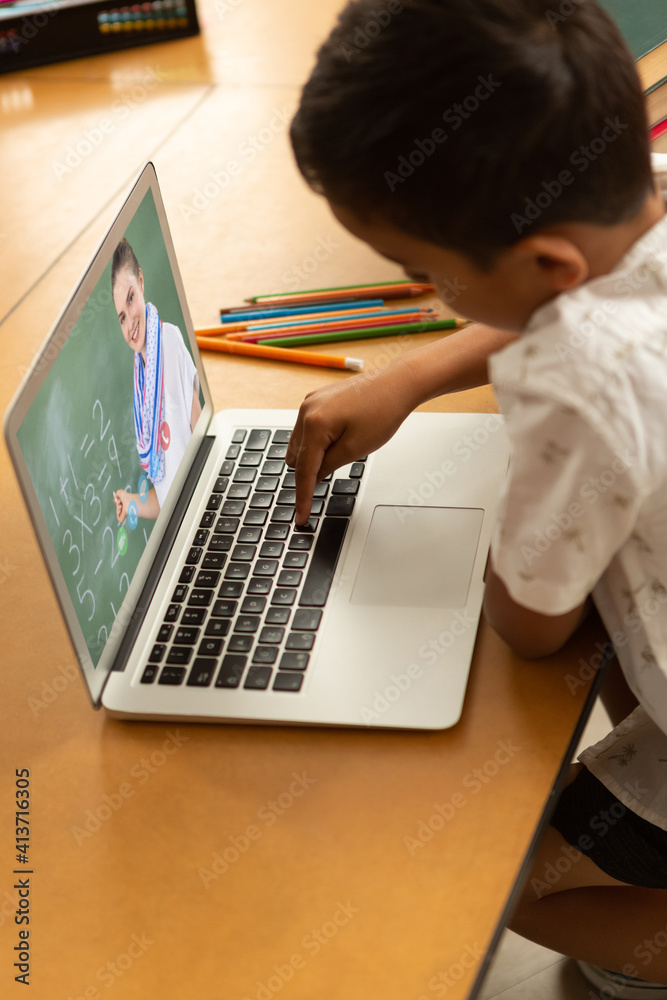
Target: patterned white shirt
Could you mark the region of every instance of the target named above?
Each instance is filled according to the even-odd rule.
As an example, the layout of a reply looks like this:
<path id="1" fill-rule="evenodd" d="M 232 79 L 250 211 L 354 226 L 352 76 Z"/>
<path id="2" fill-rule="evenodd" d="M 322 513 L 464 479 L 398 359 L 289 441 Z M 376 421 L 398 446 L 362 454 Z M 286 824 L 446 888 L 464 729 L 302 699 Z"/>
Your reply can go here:
<path id="1" fill-rule="evenodd" d="M 580 759 L 627 807 L 667 831 L 667 214 L 634 245 L 612 271 L 552 300 L 533 315 L 522 337 L 491 357 L 491 374 L 512 447 L 510 468 L 492 548 L 493 567 L 516 602 L 537 612 L 559 616 L 578 606 L 591 593 L 615 648 L 628 683 L 641 706 L 604 740 L 580 754 Z M 667 195 L 667 156 L 654 157 L 654 169 L 663 194 Z M 590 675 L 591 663 L 574 664 L 571 680 Z"/>

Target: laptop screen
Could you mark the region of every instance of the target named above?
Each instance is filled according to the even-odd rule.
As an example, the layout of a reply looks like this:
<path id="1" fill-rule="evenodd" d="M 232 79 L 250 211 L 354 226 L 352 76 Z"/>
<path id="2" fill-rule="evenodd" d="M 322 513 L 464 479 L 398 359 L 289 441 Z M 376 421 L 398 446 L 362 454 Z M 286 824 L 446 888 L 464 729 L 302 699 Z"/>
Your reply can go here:
<path id="1" fill-rule="evenodd" d="M 87 653 L 88 667 L 98 667 L 114 625 L 161 514 L 167 516 L 192 454 L 192 440 L 205 400 L 185 317 L 179 277 L 175 277 L 153 189 L 149 184 L 123 225 L 113 227 L 95 260 L 94 283 L 86 295 L 78 294 L 77 317 L 53 359 L 48 361 L 48 369 L 16 428 L 16 439 L 42 518 L 50 541 L 61 575 L 60 598 L 63 584 L 78 625 Z"/>

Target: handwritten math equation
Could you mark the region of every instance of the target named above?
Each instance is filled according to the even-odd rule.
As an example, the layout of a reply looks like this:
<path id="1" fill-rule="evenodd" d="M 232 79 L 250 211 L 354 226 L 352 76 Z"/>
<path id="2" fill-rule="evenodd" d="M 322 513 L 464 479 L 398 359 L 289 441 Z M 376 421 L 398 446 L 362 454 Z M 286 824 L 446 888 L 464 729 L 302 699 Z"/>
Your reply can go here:
<path id="1" fill-rule="evenodd" d="M 111 430 L 111 419 L 105 419 L 102 402 L 97 398 L 93 404 L 89 428 L 75 445 L 64 455 L 57 491 L 48 497 L 56 528 L 52 535 L 61 569 L 89 650 L 95 664 L 104 648 L 139 558 L 148 539 L 147 531 L 142 528 L 135 545 L 135 559 L 125 559 L 131 547 L 130 536 L 139 525 L 135 510 L 131 510 L 122 525 L 117 522 L 114 491 L 122 485 L 129 493 L 133 485 L 125 479 L 115 435 Z M 138 488 L 140 495 L 148 493 L 148 482 L 142 474 Z"/>

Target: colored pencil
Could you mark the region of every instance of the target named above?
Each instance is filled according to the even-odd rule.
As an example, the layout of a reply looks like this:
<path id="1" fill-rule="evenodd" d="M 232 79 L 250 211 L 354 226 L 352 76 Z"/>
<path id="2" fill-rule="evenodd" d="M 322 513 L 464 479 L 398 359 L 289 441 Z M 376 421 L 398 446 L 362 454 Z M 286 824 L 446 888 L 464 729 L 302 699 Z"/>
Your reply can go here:
<path id="1" fill-rule="evenodd" d="M 387 325 L 389 326 L 316 334 L 312 333 L 303 335 L 279 338 L 281 346 L 287 348 L 347 340 L 357 340 L 402 334 L 424 333 L 439 330 L 453 330 L 467 324 L 467 320 L 462 322 L 456 319 L 444 319 L 417 323 Z M 256 343 L 263 345 L 268 345 L 276 339 L 265 336 Z"/>
<path id="2" fill-rule="evenodd" d="M 667 115 L 651 126 L 649 133 L 649 138 L 651 143 L 667 133 Z"/>
<path id="3" fill-rule="evenodd" d="M 379 298 L 374 299 L 344 300 L 327 304 L 316 304 L 289 307 L 277 305 L 273 306 L 268 304 L 264 308 L 259 308 L 249 305 L 224 309 L 219 310 L 222 323 L 244 320 L 259 319 L 310 313 L 320 311 L 337 311 L 353 307 L 359 309 L 383 307 L 383 299 Z"/>
<path id="4" fill-rule="evenodd" d="M 410 312 L 394 317 L 379 317 L 373 320 L 343 320 L 333 323 L 320 322 L 313 325 L 298 325 L 282 328 L 251 329 L 243 332 L 230 333 L 226 339 L 247 342 L 256 342 L 267 339 L 282 340 L 289 337 L 303 335 L 316 335 L 341 331 L 363 331 L 377 327 L 398 326 L 427 321 L 419 312 Z"/>
<path id="5" fill-rule="evenodd" d="M 301 292 L 279 293 L 252 297 L 246 301 L 262 305 L 270 303 L 279 304 L 287 304 L 292 303 L 305 304 L 310 302 L 339 300 L 345 297 L 351 299 L 363 296 L 380 295 L 384 298 L 405 298 L 412 297 L 436 290 L 432 284 L 420 283 L 409 281 L 396 281 L 390 282 L 322 289 L 314 289 Z"/>
<path id="6" fill-rule="evenodd" d="M 266 330 L 276 330 L 297 328 L 342 322 L 357 321 L 361 323 L 385 317 L 392 322 L 394 317 L 411 316 L 417 317 L 435 315 L 435 310 L 420 308 L 415 305 L 392 309 L 374 308 L 360 311 L 354 310 L 345 310 L 334 313 L 311 313 L 304 316 L 295 315 L 278 319 L 274 322 L 266 319 L 222 323 L 216 326 L 199 329 L 195 332 L 208 336 L 216 336 Z"/>
<path id="7" fill-rule="evenodd" d="M 312 365 L 345 369 L 353 371 L 362 371 L 364 364 L 363 360 L 349 357 L 327 355 L 293 350 L 269 346 L 231 342 L 224 338 L 210 338 L 198 336 L 197 341 L 200 348 L 224 353 L 241 355 L 271 360 L 287 361 Z"/>

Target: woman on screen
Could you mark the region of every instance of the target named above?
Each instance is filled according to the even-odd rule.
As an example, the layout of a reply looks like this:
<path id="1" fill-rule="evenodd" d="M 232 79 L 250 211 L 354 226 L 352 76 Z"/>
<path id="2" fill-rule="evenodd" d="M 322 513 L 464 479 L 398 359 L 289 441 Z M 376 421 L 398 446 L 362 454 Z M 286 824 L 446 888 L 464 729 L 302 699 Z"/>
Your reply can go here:
<path id="1" fill-rule="evenodd" d="M 120 488 L 114 494 L 118 521 L 140 517 L 155 519 L 159 514 L 200 414 L 199 382 L 195 366 L 178 327 L 161 319 L 155 306 L 144 299 L 144 276 L 131 246 L 124 237 L 114 250 L 111 273 L 112 295 L 124 340 L 134 352 L 134 385 L 133 389 L 134 419 L 137 449 L 143 473 L 137 495 Z"/>

